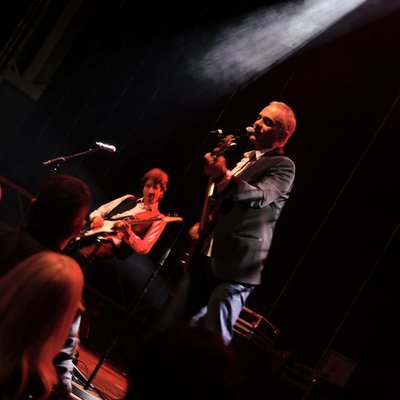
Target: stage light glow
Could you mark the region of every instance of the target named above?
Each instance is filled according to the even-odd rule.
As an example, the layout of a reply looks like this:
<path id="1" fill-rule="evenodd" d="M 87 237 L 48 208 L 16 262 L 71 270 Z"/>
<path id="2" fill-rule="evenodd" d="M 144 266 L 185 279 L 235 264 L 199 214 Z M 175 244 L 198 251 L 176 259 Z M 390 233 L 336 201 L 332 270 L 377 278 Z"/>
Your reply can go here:
<path id="1" fill-rule="evenodd" d="M 210 32 L 201 32 L 195 36 L 182 38 L 179 44 L 186 61 L 188 73 L 195 79 L 214 84 L 214 89 L 224 93 L 240 85 L 245 85 L 256 79 L 273 66 L 280 62 L 307 44 L 323 32 L 362 5 L 366 0 L 306 0 L 299 2 L 282 4 L 267 8 L 259 9 L 240 18 L 232 20 Z"/>

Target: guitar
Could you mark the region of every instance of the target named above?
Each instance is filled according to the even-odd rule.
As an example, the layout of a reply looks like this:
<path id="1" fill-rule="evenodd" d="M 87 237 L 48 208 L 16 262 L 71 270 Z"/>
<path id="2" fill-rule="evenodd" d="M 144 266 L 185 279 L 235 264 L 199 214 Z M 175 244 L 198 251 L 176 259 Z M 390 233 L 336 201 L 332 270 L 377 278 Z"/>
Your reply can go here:
<path id="1" fill-rule="evenodd" d="M 214 204 L 211 212 L 211 202 L 214 186 L 213 178 L 209 176 L 206 186 L 205 194 L 198 230 L 198 238 L 196 239 L 190 238 L 189 249 L 184 252 L 184 257 L 179 261 L 185 270 L 187 268 L 194 254 L 201 249 L 207 236 L 211 230 L 213 224 L 218 214 L 220 203 L 219 201 Z M 233 135 L 227 135 L 220 141 L 215 149 L 211 153 L 214 159 L 222 155 L 231 147 L 236 145 L 235 141 L 236 137 Z"/>
<path id="2" fill-rule="evenodd" d="M 129 216 L 124 218 L 116 220 L 104 220 L 104 224 L 101 228 L 96 228 L 82 232 L 75 240 L 79 240 L 83 238 L 94 236 L 98 236 L 101 234 L 108 234 L 110 235 L 115 234 L 118 228 L 118 224 L 122 221 L 127 222 L 132 226 L 159 221 L 163 221 L 167 223 L 174 222 L 182 222 L 184 218 L 176 216 L 170 217 L 172 216 L 157 216 L 145 219 L 138 219 L 133 216 Z"/>

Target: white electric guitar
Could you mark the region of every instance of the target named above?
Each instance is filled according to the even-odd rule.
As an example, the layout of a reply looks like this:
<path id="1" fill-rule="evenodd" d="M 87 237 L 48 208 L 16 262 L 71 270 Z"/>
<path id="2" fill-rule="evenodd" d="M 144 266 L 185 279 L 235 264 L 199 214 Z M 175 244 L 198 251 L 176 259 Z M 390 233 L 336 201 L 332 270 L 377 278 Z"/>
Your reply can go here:
<path id="1" fill-rule="evenodd" d="M 145 219 L 138 219 L 133 216 L 130 216 L 125 218 L 117 220 L 104 220 L 104 224 L 101 228 L 96 228 L 82 232 L 76 239 L 77 240 L 91 236 L 98 236 L 101 234 L 115 234 L 118 228 L 118 224 L 122 221 L 129 222 L 131 226 L 159 221 L 163 221 L 167 223 L 174 222 L 182 222 L 184 218 L 176 216 L 157 216 Z"/>

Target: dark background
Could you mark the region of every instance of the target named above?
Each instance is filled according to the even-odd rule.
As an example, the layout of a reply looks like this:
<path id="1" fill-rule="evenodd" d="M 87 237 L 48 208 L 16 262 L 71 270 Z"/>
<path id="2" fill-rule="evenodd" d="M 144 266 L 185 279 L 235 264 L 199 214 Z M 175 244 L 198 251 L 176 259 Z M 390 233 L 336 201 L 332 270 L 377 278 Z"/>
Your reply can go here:
<path id="1" fill-rule="evenodd" d="M 202 173 L 202 157 L 217 141 L 208 131 L 218 128 L 238 128 L 251 125 L 259 111 L 271 100 L 283 100 L 295 110 L 298 120 L 298 129 L 286 148 L 297 167 L 295 187 L 279 221 L 262 283 L 249 298 L 248 307 L 272 321 L 281 331 L 280 345 L 295 352 L 301 361 L 314 368 L 331 349 L 358 364 L 347 389 L 350 398 L 397 398 L 399 394 L 395 377 L 398 373 L 398 287 L 399 245 L 400 163 L 398 153 L 400 120 L 399 105 L 400 79 L 400 7 L 392 2 L 368 1 L 291 54 L 249 77 L 236 73 L 232 82 L 217 67 L 212 78 L 194 74 L 188 64 L 200 66 L 200 51 L 217 42 L 225 24 L 267 5 L 277 9 L 283 5 L 306 6 L 308 1 L 231 2 L 227 4 L 205 1 L 199 3 L 171 2 L 159 4 L 122 1 L 97 2 L 89 0 L 49 2 L 20 0 L 9 4 L 2 10 L 0 105 L 0 170 L 3 195 L 0 218 L 16 226 L 23 218 L 29 194 L 34 194 L 43 178 L 54 172 L 41 162 L 57 157 L 72 155 L 91 149 L 96 141 L 116 145 L 116 153 L 94 152 L 62 162 L 56 172 L 68 173 L 86 180 L 94 194 L 94 207 L 126 193 L 140 194 L 139 178 L 150 168 L 159 167 L 170 173 L 170 186 L 161 208 L 166 213 L 176 213 L 184 218 L 184 224 L 170 224 L 145 263 L 149 265 L 143 276 L 137 278 L 138 291 L 166 248 L 172 250 L 157 278 L 158 294 L 173 289 L 179 269 L 177 264 L 186 245 L 185 232 L 200 216 L 206 180 Z M 103 270 L 95 284 L 98 297 L 107 300 L 118 287 Z M 107 320 L 103 335 L 87 334 L 98 349 L 104 348 L 119 325 Z M 41 45 L 55 34 L 57 39 L 45 62 L 35 74 L 29 72 L 33 62 L 41 59 Z M 241 138 L 226 156 L 231 167 L 248 147 L 247 138 Z M 60 35 L 53 29 L 68 6 L 73 10 Z M 277 36 L 266 36 L 264 40 L 271 46 L 279 44 Z M 290 27 L 283 14 L 280 29 L 290 34 Z M 245 58 L 259 50 L 247 45 Z M 141 317 L 145 326 L 148 315 L 145 310 Z"/>

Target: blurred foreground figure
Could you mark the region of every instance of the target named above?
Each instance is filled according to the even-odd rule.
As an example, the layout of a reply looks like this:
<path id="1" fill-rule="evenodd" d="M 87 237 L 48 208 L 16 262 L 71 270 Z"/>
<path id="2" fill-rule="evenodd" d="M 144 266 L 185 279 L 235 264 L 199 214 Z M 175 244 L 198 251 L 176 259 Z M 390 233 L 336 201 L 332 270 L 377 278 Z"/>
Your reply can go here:
<path id="1" fill-rule="evenodd" d="M 88 186 L 81 180 L 72 176 L 59 174 L 48 177 L 42 184 L 37 194 L 32 200 L 28 213 L 26 226 L 22 228 L 16 228 L 0 222 L 0 277 L 13 269 L 15 265 L 29 256 L 41 251 L 50 250 L 63 253 L 70 240 L 82 230 L 86 223 L 86 217 L 91 204 L 92 196 Z M 71 381 L 74 361 L 79 341 L 78 337 L 81 316 L 79 312 L 70 328 L 70 333 L 64 345 L 59 348 L 60 352 L 54 360 L 60 380 L 63 382 L 68 391 L 73 390 Z M 42 317 L 37 320 L 37 329 L 40 329 L 42 318 L 46 317 L 44 312 Z"/>
<path id="2" fill-rule="evenodd" d="M 226 400 L 243 399 L 243 375 L 240 364 L 232 349 L 226 346 L 219 335 L 200 328 L 180 328 L 169 331 L 159 333 L 147 340 L 140 349 L 129 371 L 129 386 L 125 400 L 158 400 L 164 398 L 169 398 L 177 400 L 189 399 L 198 400 L 203 400 L 208 398 Z"/>
<path id="3" fill-rule="evenodd" d="M 82 294 L 84 282 L 82 270 L 77 262 L 68 256 L 48 251 L 44 251 L 28 257 L 0 279 L 0 396 L 2 400 L 15 399 L 46 399 L 50 398 L 69 399 L 69 393 L 66 388 L 56 394 L 51 392 L 57 386 L 63 386 L 58 377 L 53 361 L 65 343 L 72 324 L 78 312 L 82 310 Z"/>

